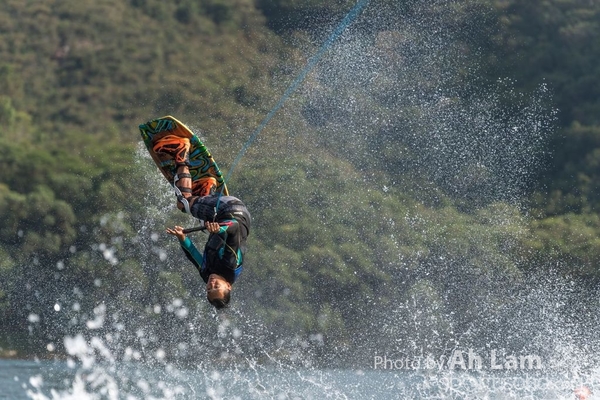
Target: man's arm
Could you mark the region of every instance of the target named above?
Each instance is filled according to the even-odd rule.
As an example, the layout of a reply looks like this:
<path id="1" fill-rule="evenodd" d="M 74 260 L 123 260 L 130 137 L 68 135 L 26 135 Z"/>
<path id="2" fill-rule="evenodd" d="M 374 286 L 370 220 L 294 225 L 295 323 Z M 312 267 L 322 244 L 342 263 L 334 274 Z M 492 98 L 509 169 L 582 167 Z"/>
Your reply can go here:
<path id="1" fill-rule="evenodd" d="M 202 272 L 203 256 L 198 250 L 189 238 L 183 232 L 183 228 L 179 226 L 174 227 L 176 228 L 167 228 L 167 233 L 171 234 L 177 237 L 179 241 L 180 245 L 186 256 L 194 265 L 198 271 L 205 282 L 207 279 Z"/>
<path id="2" fill-rule="evenodd" d="M 203 257 L 189 238 L 185 237 L 183 241 L 180 240 L 180 245 L 187 257 L 196 267 L 201 274 L 201 269 L 203 261 Z"/>

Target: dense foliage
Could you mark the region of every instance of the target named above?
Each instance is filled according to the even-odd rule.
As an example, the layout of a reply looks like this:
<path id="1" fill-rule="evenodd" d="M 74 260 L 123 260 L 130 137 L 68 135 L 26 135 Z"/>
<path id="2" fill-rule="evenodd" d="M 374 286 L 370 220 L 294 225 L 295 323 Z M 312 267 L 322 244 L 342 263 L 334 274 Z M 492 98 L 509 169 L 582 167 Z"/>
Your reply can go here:
<path id="1" fill-rule="evenodd" d="M 0 347 L 18 347 L 21 351 L 42 354 L 49 342 L 60 348 L 63 336 L 97 328 L 118 352 L 136 347 L 147 358 L 158 347 L 168 348 L 170 357 L 181 359 L 207 351 L 235 357 L 247 352 L 306 360 L 293 352 L 305 348 L 313 359 L 369 360 L 375 348 L 428 351 L 458 339 L 477 345 L 492 342 L 531 345 L 510 317 L 522 299 L 506 295 L 526 290 L 536 277 L 554 275 L 583 283 L 590 300 L 599 282 L 600 195 L 595 182 L 599 174 L 600 140 L 598 89 L 600 6 L 593 2 L 544 0 L 528 1 L 374 1 L 321 63 L 235 166 L 231 163 L 252 132 L 341 17 L 354 3 L 282 0 L 176 0 L 52 0 L 36 1 L 6 0 L 0 6 L 0 240 Z M 248 204 L 254 218 L 244 276 L 236 286 L 231 326 L 241 327 L 242 334 L 217 319 L 203 299 L 201 280 L 163 227 L 192 222 L 175 210 L 172 196 L 140 146 L 137 124 L 168 113 L 186 122 L 202 136 L 225 171 L 234 166 L 229 189 Z M 200 247 L 204 239 L 200 233 L 194 239 Z"/>

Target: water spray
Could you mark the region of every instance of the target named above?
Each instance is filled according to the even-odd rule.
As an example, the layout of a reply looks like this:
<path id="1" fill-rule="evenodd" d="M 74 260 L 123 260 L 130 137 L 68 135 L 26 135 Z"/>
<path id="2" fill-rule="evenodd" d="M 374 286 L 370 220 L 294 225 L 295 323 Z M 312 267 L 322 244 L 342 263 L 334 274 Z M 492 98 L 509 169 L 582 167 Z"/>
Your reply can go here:
<path id="1" fill-rule="evenodd" d="M 224 183 L 227 183 L 234 169 L 258 136 L 274 116 L 282 107 L 285 102 L 296 90 L 309 73 L 315 66 L 326 52 L 341 35 L 356 19 L 368 4 L 370 0 L 359 0 L 355 6 L 351 9 L 319 49 L 316 54 L 311 57 L 304 68 L 289 86 L 277 102 L 250 136 L 234 160 L 227 174 L 224 179 Z M 225 185 L 223 185 L 217 202 L 216 209 L 218 209 L 222 193 Z"/>

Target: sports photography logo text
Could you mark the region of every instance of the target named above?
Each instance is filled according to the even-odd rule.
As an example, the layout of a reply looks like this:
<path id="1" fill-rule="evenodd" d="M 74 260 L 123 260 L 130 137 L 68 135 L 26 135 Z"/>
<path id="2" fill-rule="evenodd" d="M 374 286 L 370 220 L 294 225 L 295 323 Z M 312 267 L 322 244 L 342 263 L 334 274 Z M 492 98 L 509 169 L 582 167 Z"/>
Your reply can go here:
<path id="1" fill-rule="evenodd" d="M 542 369 L 542 361 L 540 357 L 536 355 L 513 355 L 515 354 L 505 355 L 500 352 L 493 350 L 486 354 L 475 352 L 472 348 L 467 351 L 459 350 L 455 350 L 448 356 L 443 354 L 437 358 L 431 355 L 414 357 L 392 357 L 375 355 L 373 361 L 373 368 L 380 370 L 421 370 L 423 369 L 432 370 L 538 370 Z"/>

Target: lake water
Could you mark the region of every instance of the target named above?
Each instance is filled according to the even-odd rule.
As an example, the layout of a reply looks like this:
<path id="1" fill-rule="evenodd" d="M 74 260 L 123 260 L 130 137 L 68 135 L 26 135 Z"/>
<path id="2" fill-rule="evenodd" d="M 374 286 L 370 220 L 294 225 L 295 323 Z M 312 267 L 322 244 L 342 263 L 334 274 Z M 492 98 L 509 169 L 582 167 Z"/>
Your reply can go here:
<path id="1" fill-rule="evenodd" d="M 167 364 L 150 367 L 142 364 L 116 363 L 88 366 L 67 362 L 0 360 L 0 399 L 71 400 L 102 399 L 299 399 L 482 399 L 575 399 L 573 392 L 577 379 L 539 374 L 497 375 L 469 372 L 462 373 L 443 371 L 416 372 L 372 370 L 363 371 L 345 370 L 320 370 L 284 369 L 257 367 L 225 371 L 218 371 L 205 366 L 192 369 L 181 370 Z"/>

